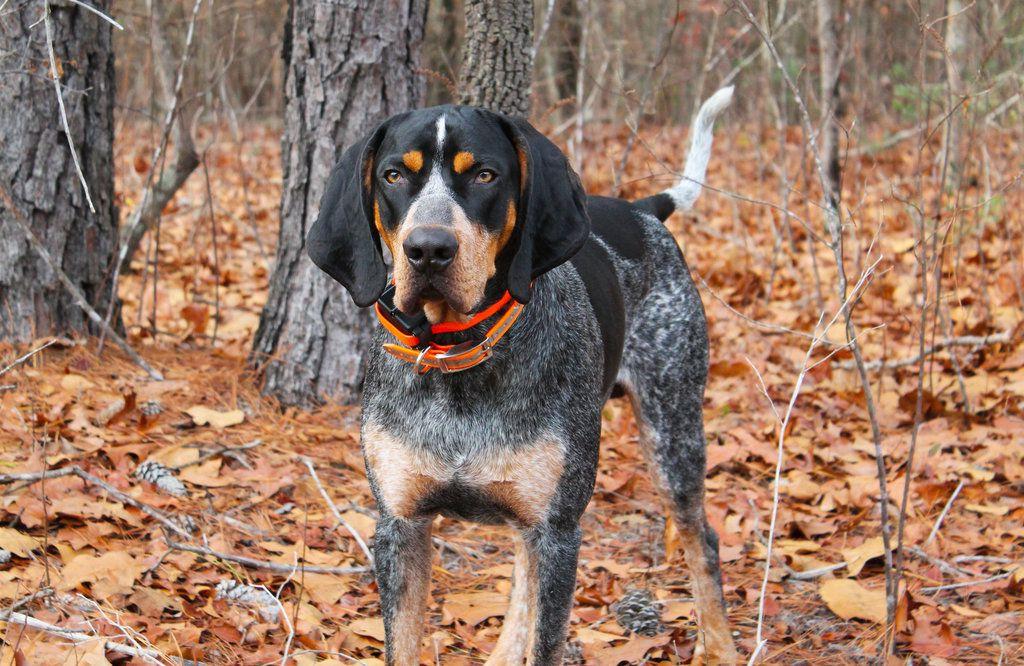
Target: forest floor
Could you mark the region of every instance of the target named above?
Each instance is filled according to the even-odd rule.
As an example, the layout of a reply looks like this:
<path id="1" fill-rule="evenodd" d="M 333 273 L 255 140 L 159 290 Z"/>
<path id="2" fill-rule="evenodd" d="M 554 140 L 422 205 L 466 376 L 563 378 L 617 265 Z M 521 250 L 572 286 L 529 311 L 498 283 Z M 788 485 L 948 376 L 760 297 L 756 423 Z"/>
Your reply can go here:
<path id="1" fill-rule="evenodd" d="M 160 232 L 156 282 L 140 260 L 120 285 L 129 340 L 168 380 L 154 382 L 109 343 L 100 355 L 95 340 L 59 341 L 0 376 L 0 472 L 21 473 L 77 466 L 123 494 L 115 494 L 78 475 L 5 485 L 0 508 L 0 547 L 12 555 L 0 568 L 0 602 L 39 621 L 103 638 L 74 645 L 63 635 L 6 622 L 0 664 L 105 664 L 126 659 L 113 644 L 216 664 L 279 664 L 286 651 L 294 664 L 382 663 L 377 593 L 358 539 L 372 540 L 374 509 L 359 450 L 356 408 L 329 404 L 311 411 L 283 408 L 264 396 L 246 361 L 273 262 L 280 174 L 278 131 L 254 124 L 235 142 L 227 130 L 201 132 L 213 199 L 209 202 L 202 166 L 169 208 Z M 837 306 L 834 259 L 810 234 L 824 235 L 815 192 L 800 169 L 799 132 L 780 150 L 775 133 L 732 127 L 721 121 L 708 182 L 747 199 L 706 191 L 693 214 L 669 220 L 702 290 L 710 325 L 711 369 L 705 409 L 708 442 L 707 510 L 721 541 L 726 598 L 742 652 L 753 651 L 771 513 L 779 429 L 799 375 L 803 381 L 785 431 L 780 500 L 763 629 L 769 663 L 858 664 L 876 655 L 885 620 L 876 455 L 865 401 L 841 323 L 832 327 L 804 362 L 816 321 L 832 319 Z M 925 369 L 922 414 L 905 529 L 907 583 L 897 612 L 899 663 L 1024 664 L 1024 350 L 1021 345 L 1022 237 L 1019 138 L 990 131 L 986 164 L 963 166 L 963 187 L 941 199 L 912 174 L 935 172 L 930 153 L 909 140 L 883 151 L 848 157 L 845 174 L 850 285 L 871 269 L 855 308 L 888 468 L 889 516 L 898 514 L 917 400 L 920 294 L 913 210 L 943 221 L 943 318 L 927 323 L 928 344 L 953 336 L 981 336 L 938 352 Z M 678 543 L 639 458 L 636 429 L 627 404 L 615 399 L 605 408 L 601 463 L 594 498 L 583 520 L 584 537 L 571 630 L 576 663 L 686 663 L 693 652 L 696 626 L 690 581 Z M 497 640 L 511 570 L 510 537 L 503 529 L 440 520 L 424 656 L 425 663 L 479 663 Z M 628 196 L 651 193 L 673 181 L 665 167 L 682 167 L 685 129 L 644 130 L 624 174 Z M 153 137 L 124 127 L 119 136 L 119 204 L 125 213 L 141 190 Z M 594 126 L 582 176 L 592 192 L 607 193 L 627 135 Z M 648 637 L 629 633 L 610 608 L 625 591 L 648 589 L 665 628 Z M 135 474 L 144 460 L 174 468 L 156 485 L 160 468 L 150 465 L 148 481 Z M 0 368 L 32 347 L 0 348 Z M 352 530 L 340 527 L 309 468 Z M 787 219 L 779 193 L 782 176 L 792 182 Z M 155 507 L 181 534 L 140 510 Z M 324 567 L 326 572 L 296 570 L 299 563 Z M 962 209 L 949 226 L 951 199 Z"/>

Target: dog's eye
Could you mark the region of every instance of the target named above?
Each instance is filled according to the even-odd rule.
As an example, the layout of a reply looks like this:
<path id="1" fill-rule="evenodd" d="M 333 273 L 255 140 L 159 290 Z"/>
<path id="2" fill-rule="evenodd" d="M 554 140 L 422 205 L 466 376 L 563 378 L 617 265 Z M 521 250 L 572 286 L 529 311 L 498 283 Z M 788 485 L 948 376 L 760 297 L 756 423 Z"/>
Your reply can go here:
<path id="1" fill-rule="evenodd" d="M 497 174 L 493 171 L 486 169 L 482 169 L 484 170 L 479 171 L 476 177 L 476 182 L 485 184 L 493 182 L 497 178 Z"/>
<path id="2" fill-rule="evenodd" d="M 390 184 L 395 184 L 402 180 L 403 176 L 400 172 L 394 169 L 390 169 L 385 171 L 383 175 L 386 182 Z"/>

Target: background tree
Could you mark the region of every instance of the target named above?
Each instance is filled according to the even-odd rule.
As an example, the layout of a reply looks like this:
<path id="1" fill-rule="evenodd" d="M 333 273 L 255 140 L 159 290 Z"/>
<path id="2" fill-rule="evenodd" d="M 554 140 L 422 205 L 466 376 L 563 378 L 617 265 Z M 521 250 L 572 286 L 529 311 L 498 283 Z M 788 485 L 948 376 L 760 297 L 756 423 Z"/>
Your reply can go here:
<path id="1" fill-rule="evenodd" d="M 465 0 L 466 34 L 460 78 L 461 103 L 515 115 L 528 116 L 531 108 L 530 98 L 533 72 L 533 33 L 534 13 L 532 0 Z"/>
<path id="2" fill-rule="evenodd" d="M 359 0 L 349 3 L 326 3 L 313 0 L 292 0 L 287 21 L 284 48 L 286 68 L 281 221 L 276 260 L 268 297 L 254 341 L 253 361 L 264 370 L 264 390 L 287 404 L 309 404 L 326 394 L 345 402 L 353 402 L 358 394 L 372 313 L 356 308 L 346 293 L 309 261 L 304 252 L 305 235 L 316 216 L 327 177 L 342 149 L 371 131 L 384 118 L 419 105 L 424 87 L 419 69 L 427 8 L 426 0 L 393 1 Z"/>
<path id="3" fill-rule="evenodd" d="M 194 31 L 194 25 L 190 25 L 185 37 L 186 44 L 180 57 L 175 53 L 168 39 L 170 28 L 167 2 L 148 0 L 147 5 L 150 14 L 149 33 L 152 47 L 153 69 L 158 84 L 160 115 L 173 111 L 172 123 L 168 129 L 175 153 L 174 164 L 150 165 L 159 171 L 149 190 L 143 193 L 142 201 L 121 230 L 122 242 L 124 246 L 121 270 L 127 269 L 136 253 L 142 238 L 159 220 L 163 210 L 199 164 L 190 127 L 191 116 L 182 108 L 180 84 L 177 80 L 179 65 L 179 57 L 188 60 L 189 38 Z M 184 61 L 179 69 L 184 74 Z"/>
<path id="4" fill-rule="evenodd" d="M 45 248 L 95 309 L 104 311 L 109 290 L 106 281 L 116 242 L 117 217 L 114 199 L 112 159 L 114 91 L 114 59 L 111 47 L 111 24 L 76 4 L 32 2 L 9 5 L 0 14 L 0 95 L 5 100 L 0 106 L 0 278 L 0 339 L 22 341 L 43 335 L 86 331 L 88 319 L 15 224 L 14 218 L 26 220 Z M 51 74 L 51 43 L 72 140 L 79 149 L 82 174 L 88 184 L 93 209 L 79 180 L 62 122 Z M 109 2 L 98 0 L 92 5 L 106 12 Z M 45 22 L 39 22 L 45 8 L 51 13 Z"/>

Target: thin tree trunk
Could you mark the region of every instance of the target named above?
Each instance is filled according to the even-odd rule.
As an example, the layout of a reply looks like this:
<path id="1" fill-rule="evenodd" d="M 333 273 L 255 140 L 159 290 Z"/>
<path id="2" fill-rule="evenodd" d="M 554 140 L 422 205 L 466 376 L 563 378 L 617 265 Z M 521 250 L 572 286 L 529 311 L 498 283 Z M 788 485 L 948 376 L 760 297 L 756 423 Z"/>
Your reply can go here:
<path id="1" fill-rule="evenodd" d="M 562 38 L 554 45 L 553 57 L 555 64 L 555 84 L 557 97 L 556 101 L 574 97 L 577 92 L 577 81 L 581 60 L 583 24 L 582 14 L 580 6 L 582 0 L 560 0 L 557 5 L 557 25 L 561 28 Z M 584 100 L 577 100 L 577 108 L 582 107 Z"/>
<path id="2" fill-rule="evenodd" d="M 944 60 L 945 64 L 947 91 L 947 102 L 951 110 L 956 103 L 962 91 L 960 76 L 958 72 L 966 41 L 964 26 L 968 18 L 961 16 L 964 11 L 962 0 L 947 0 L 945 9 L 947 15 L 944 38 L 946 51 Z M 958 148 L 960 141 L 959 113 L 951 113 L 944 124 L 943 131 L 943 139 L 944 151 L 940 152 L 938 158 L 941 163 L 943 154 L 948 150 L 950 155 L 958 156 Z M 942 186 L 948 190 L 954 189 L 960 174 L 960 159 L 948 160 L 946 171 L 946 179 Z"/>
<path id="3" fill-rule="evenodd" d="M 189 119 L 180 100 L 176 102 L 176 71 L 179 67 L 178 60 L 166 38 L 169 28 L 164 0 L 150 1 L 151 19 L 151 32 L 154 68 L 159 84 L 162 112 L 177 108 L 170 130 L 170 136 L 175 152 L 175 162 L 169 166 L 154 163 L 149 168 L 158 170 L 159 176 L 154 183 L 150 195 L 142 197 L 141 208 L 132 216 L 138 220 L 134 225 L 130 224 L 121 232 L 126 235 L 122 242 L 127 246 L 121 268 L 122 272 L 127 270 L 144 236 L 159 220 L 163 210 L 199 164 L 190 129 Z M 181 57 L 188 59 L 187 50 Z"/>
<path id="4" fill-rule="evenodd" d="M 40 18 L 45 6 L 43 2 L 21 2 L 0 10 L 0 97 L 0 186 L 62 269 L 95 310 L 105 311 L 109 292 L 105 284 L 113 259 L 117 230 L 113 182 L 113 151 L 114 59 L 111 47 L 111 26 L 101 18 L 73 3 L 50 4 L 53 44 L 70 131 L 95 208 L 92 213 L 75 169 L 60 114 L 55 90 L 51 79 L 47 41 Z M 91 330 L 87 316 L 17 227 L 13 218 L 20 214 L 0 202 L 0 339 L 27 341 L 39 336 Z M 108 0 L 93 0 L 92 6 L 107 12 Z"/>
<path id="5" fill-rule="evenodd" d="M 843 113 L 840 85 L 842 44 L 842 17 L 836 15 L 844 10 L 842 0 L 817 0 L 818 40 L 820 63 L 820 98 L 822 135 L 819 158 L 825 167 L 829 191 L 824 194 L 830 198 L 832 206 L 836 206 L 840 198 L 841 176 L 841 167 L 839 149 L 839 126 L 837 120 Z"/>
<path id="6" fill-rule="evenodd" d="M 286 69 L 284 135 L 282 141 L 283 183 L 280 229 L 275 270 L 271 278 L 269 294 L 256 335 L 252 359 L 264 372 L 264 392 L 275 396 L 286 404 L 315 404 L 325 395 L 349 404 L 357 399 L 363 375 L 362 361 L 368 345 L 372 321 L 371 311 L 357 308 L 343 289 L 311 263 L 304 253 L 304 237 L 317 215 L 326 180 L 342 149 L 372 131 L 376 124 L 393 114 L 415 107 L 423 96 L 423 81 L 418 71 L 428 0 L 354 0 L 346 3 L 311 0 L 292 0 L 285 32 L 284 55 Z"/>
<path id="7" fill-rule="evenodd" d="M 530 112 L 533 62 L 533 27 L 534 17 L 532 0 L 466 0 L 465 5 L 467 29 L 459 85 L 463 103 L 513 115 L 528 116 Z"/>

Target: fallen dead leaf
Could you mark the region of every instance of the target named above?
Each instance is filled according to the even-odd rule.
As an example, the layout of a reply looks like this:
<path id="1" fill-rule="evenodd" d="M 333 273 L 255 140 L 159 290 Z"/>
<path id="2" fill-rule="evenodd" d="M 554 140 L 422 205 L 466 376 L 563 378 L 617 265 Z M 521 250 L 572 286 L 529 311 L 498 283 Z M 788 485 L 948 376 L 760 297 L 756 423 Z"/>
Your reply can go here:
<path id="1" fill-rule="evenodd" d="M 218 411 L 200 405 L 196 405 L 185 410 L 192 418 L 195 424 L 199 426 L 208 425 L 220 429 L 240 424 L 244 421 L 245 415 L 242 410 Z"/>
<path id="2" fill-rule="evenodd" d="M 859 546 L 841 551 L 847 567 L 847 575 L 851 577 L 856 577 L 861 571 L 867 562 L 872 559 L 884 555 L 885 551 L 882 537 L 875 537 L 865 541 Z"/>
<path id="3" fill-rule="evenodd" d="M 348 625 L 349 630 L 361 636 L 369 637 L 382 642 L 385 640 L 385 630 L 382 618 L 376 617 L 371 618 L 363 618 L 355 620 Z"/>
<path id="4" fill-rule="evenodd" d="M 41 546 L 40 542 L 32 536 L 23 533 L 15 529 L 6 527 L 0 528 L 0 549 L 7 550 L 21 557 L 28 557 L 31 551 L 35 550 Z"/>
<path id="5" fill-rule="evenodd" d="M 125 551 L 111 551 L 97 557 L 90 555 L 78 555 L 62 571 L 63 582 L 61 588 L 67 590 L 73 589 L 84 583 L 103 584 L 108 593 L 130 593 L 133 585 L 145 568 L 144 564 L 136 560 Z"/>
<path id="6" fill-rule="evenodd" d="M 508 607 L 508 596 L 494 592 L 470 592 L 450 594 L 446 595 L 443 607 L 443 617 L 442 624 L 449 624 L 456 619 L 471 626 L 475 626 L 487 618 L 504 616 Z"/>
<path id="7" fill-rule="evenodd" d="M 886 605 L 884 589 L 870 590 L 862 586 L 856 581 L 848 579 L 834 579 L 824 581 L 819 589 L 819 593 L 829 608 L 838 616 L 844 619 L 863 619 L 878 623 L 884 623 L 886 619 Z"/>

